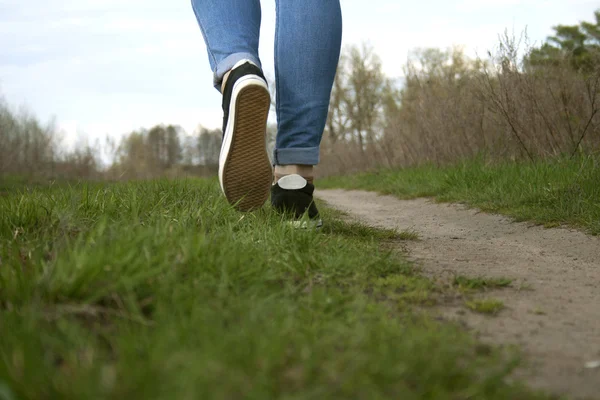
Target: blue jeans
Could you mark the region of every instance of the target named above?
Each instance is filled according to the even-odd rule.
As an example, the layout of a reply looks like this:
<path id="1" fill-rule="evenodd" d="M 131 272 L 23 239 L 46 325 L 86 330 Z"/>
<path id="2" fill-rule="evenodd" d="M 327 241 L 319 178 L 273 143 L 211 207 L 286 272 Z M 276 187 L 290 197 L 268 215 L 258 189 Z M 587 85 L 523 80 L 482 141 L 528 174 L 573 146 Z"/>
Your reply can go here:
<path id="1" fill-rule="evenodd" d="M 339 0 L 276 0 L 275 68 L 276 88 L 276 110 L 278 126 L 274 160 L 275 165 L 303 164 L 316 165 L 319 161 L 319 147 L 326 122 L 331 91 L 340 55 L 342 20 Z M 223 75 L 242 59 L 248 59 L 261 66 L 258 54 L 261 17 L 260 0 L 192 0 L 192 5 L 206 43 L 211 67 L 214 72 L 214 85 L 219 91 Z"/>

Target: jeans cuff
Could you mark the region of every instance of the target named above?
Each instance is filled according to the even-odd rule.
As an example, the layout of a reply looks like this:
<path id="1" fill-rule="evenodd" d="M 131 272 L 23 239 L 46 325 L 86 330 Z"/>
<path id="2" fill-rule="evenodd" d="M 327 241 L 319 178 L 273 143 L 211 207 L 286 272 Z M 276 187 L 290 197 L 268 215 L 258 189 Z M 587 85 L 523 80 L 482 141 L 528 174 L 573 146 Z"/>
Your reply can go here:
<path id="1" fill-rule="evenodd" d="M 214 71 L 213 82 L 214 86 L 217 90 L 221 91 L 221 83 L 224 75 L 230 70 L 231 70 L 236 63 L 244 59 L 248 59 L 254 63 L 262 69 L 261 63 L 257 56 L 250 53 L 242 52 L 240 53 L 235 53 L 228 56 L 224 59 L 218 64 L 215 73 Z"/>
<path id="2" fill-rule="evenodd" d="M 317 165 L 319 162 L 319 147 L 310 147 L 306 148 L 292 148 L 274 149 L 274 165 Z"/>

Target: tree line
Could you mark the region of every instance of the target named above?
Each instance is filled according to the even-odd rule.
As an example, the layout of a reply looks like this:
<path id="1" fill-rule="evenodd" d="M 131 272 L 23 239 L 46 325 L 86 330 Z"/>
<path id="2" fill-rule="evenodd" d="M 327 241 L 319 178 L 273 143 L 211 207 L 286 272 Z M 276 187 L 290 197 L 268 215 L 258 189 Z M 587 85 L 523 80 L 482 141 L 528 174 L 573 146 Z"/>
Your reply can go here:
<path id="1" fill-rule="evenodd" d="M 553 28 L 555 33 L 540 47 L 529 46 L 526 33 L 519 36 L 500 34 L 496 48 L 476 58 L 467 57 L 461 47 L 445 49 L 414 49 L 402 69 L 402 82 L 396 82 L 383 74 L 379 58 L 369 46 L 349 48 L 344 52 L 333 90 L 323 145 L 325 155 L 319 173 L 323 175 L 344 173 L 382 167 L 399 167 L 425 163 L 445 164 L 471 157 L 485 157 L 489 159 L 526 159 L 596 153 L 600 147 L 600 10 L 594 13 L 595 21 L 570 26 L 560 25 Z"/>
<path id="2" fill-rule="evenodd" d="M 594 21 L 570 26 L 558 25 L 545 43 L 537 47 L 528 46 L 526 34 L 516 37 L 506 34 L 500 35 L 497 48 L 480 57 L 468 58 L 462 48 L 436 49 L 416 49 L 411 52 L 398 80 L 383 74 L 381 62 L 374 49 L 367 45 L 347 47 L 342 53 L 333 89 L 322 145 L 322 164 L 318 170 L 321 175 L 341 173 L 379 167 L 406 166 L 425 162 L 446 163 L 469 157 L 484 155 L 492 159 L 529 158 L 597 152 L 600 145 L 600 9 L 594 13 Z M 216 174 L 222 135 L 221 129 L 208 129 L 200 126 L 189 134 L 178 125 L 160 125 L 130 132 L 117 141 L 108 140 L 103 144 L 85 145 L 66 152 L 60 145 L 60 135 L 53 122 L 42 124 L 28 112 L 13 112 L 4 100 L 0 100 L 0 175 L 51 176 L 55 177 L 129 179 L 188 174 L 205 176 Z M 268 124 L 269 150 L 273 149 L 277 126 Z M 104 166 L 99 156 L 99 147 L 112 161 L 109 166 Z"/>

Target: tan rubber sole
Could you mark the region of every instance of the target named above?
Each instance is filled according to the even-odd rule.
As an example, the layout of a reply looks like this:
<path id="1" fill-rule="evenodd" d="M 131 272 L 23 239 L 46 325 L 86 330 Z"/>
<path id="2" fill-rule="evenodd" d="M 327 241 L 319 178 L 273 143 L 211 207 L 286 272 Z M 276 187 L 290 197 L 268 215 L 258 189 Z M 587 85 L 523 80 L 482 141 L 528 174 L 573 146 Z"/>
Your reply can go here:
<path id="1" fill-rule="evenodd" d="M 222 180 L 224 193 L 229 203 L 241 211 L 250 211 L 261 207 L 269 196 L 272 179 L 272 169 L 266 148 L 266 126 L 270 104 L 270 95 L 266 89 L 257 85 L 250 85 L 239 92 L 237 99 L 232 140 L 224 166 Z"/>

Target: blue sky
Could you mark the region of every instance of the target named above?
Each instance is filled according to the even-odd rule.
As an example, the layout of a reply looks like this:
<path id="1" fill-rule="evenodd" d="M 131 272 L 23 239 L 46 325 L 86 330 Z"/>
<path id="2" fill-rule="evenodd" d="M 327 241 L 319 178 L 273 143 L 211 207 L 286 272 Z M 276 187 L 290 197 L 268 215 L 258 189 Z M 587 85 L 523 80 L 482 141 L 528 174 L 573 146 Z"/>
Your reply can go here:
<path id="1" fill-rule="evenodd" d="M 46 122 L 54 115 L 68 145 L 87 137 L 90 141 L 106 135 L 117 136 L 140 127 L 149 127 L 158 123 L 180 124 L 190 133 L 199 124 L 210 127 L 221 126 L 220 94 L 214 90 L 205 47 L 189 1 L 149 0 L 0 0 L 0 92 L 11 105 L 25 107 Z M 553 32 L 551 27 L 557 24 L 572 24 L 592 19 L 594 10 L 598 8 L 598 0 L 440 0 L 418 1 L 388 0 L 341 0 L 344 19 L 343 45 L 370 43 L 382 59 L 384 71 L 391 77 L 400 76 L 409 51 L 418 47 L 445 47 L 463 44 L 468 54 L 483 53 L 495 45 L 498 34 L 507 29 L 518 33 L 527 28 L 531 40 L 538 43 Z M 267 74 L 273 77 L 274 0 L 261 0 L 263 7 L 260 54 Z"/>

